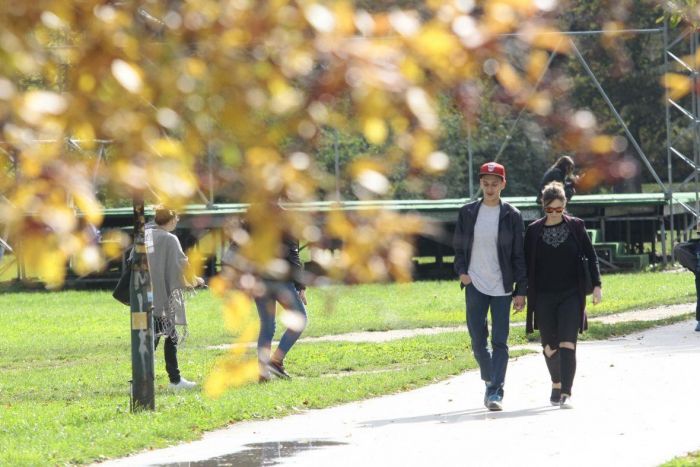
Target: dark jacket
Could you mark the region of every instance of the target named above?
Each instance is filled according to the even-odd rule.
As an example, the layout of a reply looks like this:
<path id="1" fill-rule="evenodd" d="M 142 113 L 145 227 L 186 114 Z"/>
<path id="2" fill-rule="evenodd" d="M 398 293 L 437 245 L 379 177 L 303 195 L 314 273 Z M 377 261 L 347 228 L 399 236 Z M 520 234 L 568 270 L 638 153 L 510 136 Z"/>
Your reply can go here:
<path id="1" fill-rule="evenodd" d="M 699 245 L 699 239 L 692 239 L 687 242 L 679 243 L 673 248 L 673 252 L 676 259 L 682 266 L 693 272 L 698 271 L 698 266 L 697 249 Z"/>
<path id="2" fill-rule="evenodd" d="M 508 203 L 501 201 L 498 231 L 497 251 L 505 292 L 515 295 L 527 295 L 527 278 L 523 242 L 524 225 L 520 211 Z M 453 239 L 453 247 L 455 251 L 454 269 L 457 275 L 468 274 L 474 235 L 474 228 L 482 200 L 478 200 L 464 205 L 460 209 Z"/>
<path id="3" fill-rule="evenodd" d="M 290 236 L 285 234 L 282 241 L 282 246 L 285 250 L 285 260 L 289 263 L 290 269 L 290 280 L 294 282 L 295 288 L 298 290 L 303 290 L 307 287 L 304 285 L 303 272 L 303 267 L 299 253 L 300 248 L 298 240 Z"/>
<path id="4" fill-rule="evenodd" d="M 531 333 L 534 329 L 538 329 L 536 316 L 537 296 L 537 285 L 535 281 L 536 273 L 535 268 L 537 243 L 545 223 L 546 216 L 531 223 L 528 227 L 525 234 L 525 254 L 527 265 L 528 284 L 526 328 L 526 333 Z M 601 286 L 601 280 L 598 259 L 589 236 L 586 231 L 584 221 L 575 217 L 564 215 L 563 219 L 572 233 L 579 249 L 579 256 L 587 256 L 591 279 L 594 286 Z M 583 274 L 583 268 L 579 268 L 577 272 L 578 278 L 578 293 L 580 301 L 580 323 L 579 331 L 582 332 L 587 329 L 587 318 L 585 312 L 586 299 L 585 286 L 585 278 Z"/>
<path id="5" fill-rule="evenodd" d="M 576 192 L 574 181 L 566 176 L 563 171 L 558 168 L 552 167 L 546 171 L 542 178 L 537 196 L 537 202 L 540 203 L 541 199 L 542 191 L 547 184 L 556 181 L 562 183 L 567 201 L 569 201 Z"/>

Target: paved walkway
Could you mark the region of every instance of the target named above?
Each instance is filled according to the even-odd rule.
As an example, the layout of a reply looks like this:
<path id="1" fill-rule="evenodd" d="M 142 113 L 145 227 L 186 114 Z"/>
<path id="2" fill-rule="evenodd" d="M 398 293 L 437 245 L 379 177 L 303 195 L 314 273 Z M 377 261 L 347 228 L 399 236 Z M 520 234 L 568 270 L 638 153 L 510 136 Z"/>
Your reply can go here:
<path id="1" fill-rule="evenodd" d="M 460 326 L 439 327 L 377 331 L 353 332 L 343 334 L 301 338 L 298 342 L 360 342 L 375 343 L 384 342 L 422 335 L 429 335 L 447 332 L 466 332 L 466 323 Z M 610 324 L 626 321 L 652 321 L 686 314 L 694 311 L 695 303 L 682 304 L 662 306 L 648 309 L 637 310 L 591 318 L 589 322 L 598 322 Z M 229 349 L 232 343 L 208 347 L 212 349 Z M 525 322 L 512 322 L 511 327 L 523 327 Z M 254 342 L 245 346 L 255 346 Z"/>
<path id="2" fill-rule="evenodd" d="M 655 466 L 674 457 L 700 448 L 700 404 L 695 396 L 700 386 L 700 333 L 693 331 L 695 321 L 683 322 L 614 340 L 580 343 L 572 411 L 548 406 L 549 389 L 548 376 L 541 355 L 529 355 L 510 361 L 503 412 L 489 412 L 482 407 L 483 385 L 476 371 L 470 371 L 440 383 L 407 392 L 267 421 L 237 423 L 226 429 L 206 434 L 201 441 L 150 452 L 104 464 L 108 466 L 178 465 L 221 465 L 254 466 L 265 465 L 343 466 L 495 465 L 580 466 L 603 465 L 630 466 Z"/>

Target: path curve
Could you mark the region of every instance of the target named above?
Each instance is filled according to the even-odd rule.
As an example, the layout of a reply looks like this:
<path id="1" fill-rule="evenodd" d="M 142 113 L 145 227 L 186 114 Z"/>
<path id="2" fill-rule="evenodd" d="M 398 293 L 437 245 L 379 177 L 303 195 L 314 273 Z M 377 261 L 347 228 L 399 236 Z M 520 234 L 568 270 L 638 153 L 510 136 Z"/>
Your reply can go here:
<path id="1" fill-rule="evenodd" d="M 300 338 L 299 342 L 341 342 L 378 343 L 424 335 L 432 335 L 447 332 L 466 332 L 466 323 L 461 326 L 438 327 L 405 329 L 382 331 L 365 331 L 315 337 Z M 652 321 L 687 314 L 694 310 L 695 303 L 660 306 L 648 309 L 636 310 L 591 318 L 588 322 L 599 322 L 609 324 L 628 321 Z M 206 347 L 210 349 L 228 349 L 233 345 L 241 344 L 224 344 Z M 510 324 L 515 327 L 523 327 L 525 322 L 516 322 Z M 254 346 L 256 343 L 250 343 L 245 346 Z"/>

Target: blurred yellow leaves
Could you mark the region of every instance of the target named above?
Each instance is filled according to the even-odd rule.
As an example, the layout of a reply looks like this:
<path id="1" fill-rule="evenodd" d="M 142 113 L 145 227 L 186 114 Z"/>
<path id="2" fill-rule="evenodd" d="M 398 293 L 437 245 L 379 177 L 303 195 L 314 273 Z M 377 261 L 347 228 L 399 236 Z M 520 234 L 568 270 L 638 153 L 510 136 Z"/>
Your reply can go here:
<path id="1" fill-rule="evenodd" d="M 591 139 L 590 144 L 590 150 L 595 153 L 602 154 L 610 153 L 613 149 L 613 138 L 609 136 L 605 135 L 600 135 Z"/>
<path id="2" fill-rule="evenodd" d="M 24 263 L 27 270 L 31 273 L 37 274 L 46 283 L 47 287 L 53 288 L 62 285 L 65 276 L 66 270 L 65 266 L 68 256 L 59 245 L 57 236 L 53 234 L 48 234 L 45 232 L 35 231 L 33 232 L 25 232 L 16 248 L 17 255 Z"/>
<path id="3" fill-rule="evenodd" d="M 336 238 L 342 241 L 342 248 L 337 257 L 329 258 L 320 251 L 312 253 L 312 257 L 326 268 L 331 277 L 352 283 L 363 282 L 385 281 L 391 278 L 401 281 L 411 280 L 413 250 L 412 239 L 416 234 L 426 231 L 427 226 L 422 218 L 374 209 L 352 213 L 335 209 L 330 211 L 326 220 L 329 232 Z"/>
<path id="4" fill-rule="evenodd" d="M 225 299 L 223 311 L 224 323 L 227 330 L 232 333 L 239 332 L 241 323 L 252 318 L 252 313 L 253 301 L 243 292 L 234 291 Z"/>
<path id="5" fill-rule="evenodd" d="M 496 77 L 501 85 L 512 95 L 518 95 L 525 89 L 523 81 L 517 71 L 508 63 L 500 63 L 496 72 Z"/>
<path id="6" fill-rule="evenodd" d="M 66 110 L 68 103 L 65 97 L 57 93 L 47 91 L 43 91 L 36 90 L 25 93 L 20 104 L 18 111 L 19 116 L 26 122 L 31 125 L 39 125 L 44 123 L 44 119 L 53 116 L 57 116 L 61 114 Z"/>
<path id="7" fill-rule="evenodd" d="M 442 26 L 434 24 L 429 24 L 418 32 L 412 42 L 413 46 L 419 54 L 428 57 L 448 57 L 460 48 L 458 38 L 447 29 Z"/>
<path id="8" fill-rule="evenodd" d="M 241 255 L 250 263 L 250 271 L 242 271 L 236 286 L 253 290 L 256 276 L 282 274 L 280 243 L 286 234 L 308 241 L 313 255 L 337 281 L 360 282 L 410 279 L 413 236 L 429 228 L 422 219 L 372 208 L 352 214 L 335 205 L 326 215 L 304 211 L 302 202 L 322 200 L 334 191 L 327 169 L 316 163 L 316 148 L 328 127 L 361 135 L 376 148 L 345 166 L 357 198 L 368 201 L 394 196 L 390 180 L 400 167 L 414 180 L 449 170 L 449 157 L 441 148 L 440 107 L 443 99 L 457 96 L 458 106 L 472 123 L 478 114 L 481 96 L 477 82 L 490 75 L 498 82 L 499 98 L 546 118 L 556 114 L 555 90 L 536 88 L 551 52 L 568 53 L 570 44 L 546 14 L 553 2 L 529 0 L 446 1 L 428 0 L 417 10 L 394 8 L 382 11 L 381 1 L 364 11 L 350 1 L 251 1 L 192 0 L 185 2 L 69 2 L 65 0 L 22 2 L 21 15 L 10 11 L 0 22 L 0 128 L 7 167 L 18 170 L 0 174 L 0 184 L 8 201 L 0 204 L 0 220 L 21 243 L 23 257 L 55 286 L 63 280 L 67 261 L 80 275 L 102 266 L 104 257 L 116 258 L 127 241 L 114 233 L 98 248 L 85 225 L 102 223 L 102 208 L 96 193 L 105 187 L 126 198 L 138 193 L 170 206 L 182 206 L 198 199 L 209 180 L 220 197 L 249 204 L 246 227 L 236 230 Z M 249 296 L 227 292 L 231 285 L 220 278 L 211 281 L 211 290 L 223 299 L 225 325 L 244 342 L 256 333 Z M 218 395 L 228 388 L 257 379 L 257 363 L 242 361 L 243 351 L 235 346 L 226 362 L 220 363 L 205 385 L 207 394 Z M 595 121 L 585 115 L 565 120 L 580 147 L 604 155 L 613 145 L 608 137 L 594 137 Z M 205 261 L 220 249 L 221 238 L 206 234 L 189 254 L 192 274 L 201 275 Z M 673 98 L 690 91 L 688 78 L 670 73 L 663 80 Z M 332 237 L 343 244 L 333 255 L 319 244 Z M 108 142 L 109 153 L 96 163 L 97 139 Z M 522 54 L 515 63 L 509 41 L 517 41 Z M 608 24 L 609 37 L 616 37 L 617 24 Z M 65 142 L 82 139 L 79 151 Z M 523 33 L 518 40 L 500 34 Z"/>
<path id="9" fill-rule="evenodd" d="M 258 381 L 259 369 L 257 359 L 241 360 L 232 358 L 226 359 L 222 358 L 214 367 L 212 371 L 208 376 L 204 384 L 204 391 L 209 397 L 216 398 L 221 396 L 226 390 L 244 385 L 245 384 Z"/>
<path id="10" fill-rule="evenodd" d="M 566 36 L 559 31 L 551 28 L 541 27 L 537 27 L 526 33 L 525 37 L 530 43 L 534 47 L 559 53 L 569 53 L 571 50 L 571 42 Z"/>
<path id="11" fill-rule="evenodd" d="M 217 361 L 213 370 L 204 383 L 205 393 L 211 397 L 218 397 L 229 388 L 237 387 L 250 382 L 257 382 L 259 373 L 258 361 L 256 357 L 245 358 L 248 343 L 254 342 L 258 332 L 257 315 L 253 311 L 253 302 L 249 296 L 242 292 L 234 291 L 227 294 L 224 298 L 223 311 L 224 325 L 229 332 L 237 336 L 237 343 L 230 347 L 229 352 Z"/>
<path id="12" fill-rule="evenodd" d="M 383 119 L 376 117 L 370 117 L 365 119 L 363 126 L 363 133 L 369 142 L 373 144 L 380 145 L 384 143 L 388 135 L 388 129 L 386 124 Z"/>
<path id="13" fill-rule="evenodd" d="M 668 91 L 670 98 L 676 100 L 688 94 L 692 88 L 692 79 L 686 75 L 675 73 L 666 73 L 662 79 L 662 84 Z"/>
<path id="14" fill-rule="evenodd" d="M 128 91 L 132 93 L 137 93 L 143 88 L 143 81 L 140 69 L 135 65 L 120 59 L 117 59 L 112 62 L 111 71 L 116 80 Z"/>

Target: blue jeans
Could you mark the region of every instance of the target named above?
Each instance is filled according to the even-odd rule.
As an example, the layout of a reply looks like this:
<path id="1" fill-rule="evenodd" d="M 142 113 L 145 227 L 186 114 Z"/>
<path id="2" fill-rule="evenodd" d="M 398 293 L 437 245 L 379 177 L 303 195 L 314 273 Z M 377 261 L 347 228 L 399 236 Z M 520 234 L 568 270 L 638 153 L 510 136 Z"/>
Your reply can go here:
<path id="1" fill-rule="evenodd" d="M 293 282 L 271 281 L 264 281 L 266 290 L 264 295 L 255 299 L 256 305 L 260 320 L 260 331 L 258 341 L 258 349 L 269 349 L 275 332 L 276 302 L 280 302 L 286 310 L 296 313 L 300 319 L 299 326 L 295 329 L 286 329 L 280 341 L 278 348 L 285 355 L 297 340 L 306 326 L 307 322 L 307 314 L 306 309 Z"/>
<path id="2" fill-rule="evenodd" d="M 503 387 L 509 357 L 507 341 L 509 333 L 509 321 L 512 296 L 492 296 L 486 295 L 477 290 L 473 284 L 469 284 L 466 288 L 467 326 L 471 338 L 473 353 L 479 365 L 482 380 L 490 383 L 489 389 L 497 390 Z M 492 328 L 491 344 L 493 351 L 491 353 L 487 347 L 487 341 L 489 334 L 487 323 L 487 317 L 489 306 L 491 310 Z"/>

